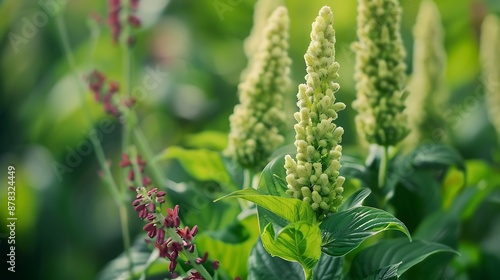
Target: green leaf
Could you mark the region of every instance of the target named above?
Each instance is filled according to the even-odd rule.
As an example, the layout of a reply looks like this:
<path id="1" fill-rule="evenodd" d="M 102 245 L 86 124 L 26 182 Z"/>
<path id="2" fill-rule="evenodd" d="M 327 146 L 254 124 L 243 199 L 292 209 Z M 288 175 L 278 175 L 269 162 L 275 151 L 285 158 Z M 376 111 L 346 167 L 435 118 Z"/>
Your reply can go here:
<path id="1" fill-rule="evenodd" d="M 218 199 L 216 201 L 226 198 L 240 198 L 248 200 L 270 211 L 280 217 L 291 223 L 302 221 L 307 221 L 313 223 L 315 222 L 316 217 L 314 212 L 309 204 L 303 201 L 296 199 L 273 196 L 264 194 L 254 189 L 243 189 L 232 193 Z"/>
<path id="2" fill-rule="evenodd" d="M 289 196 L 285 192 L 287 189 L 287 183 L 285 179 L 286 175 L 286 170 L 284 166 L 285 161 L 284 156 L 278 156 L 267 165 L 262 172 L 259 183 L 258 189 L 264 193 L 269 194 L 274 196 L 287 197 Z"/>
<path id="3" fill-rule="evenodd" d="M 429 168 L 433 169 L 446 167 L 454 165 L 461 170 L 465 172 L 465 164 L 463 159 L 458 151 L 449 146 L 440 144 L 432 144 L 428 145 L 423 145 L 414 150 L 409 156 L 411 163 L 416 167 L 425 168 Z"/>
<path id="4" fill-rule="evenodd" d="M 400 266 L 401 262 L 396 264 L 383 267 L 378 269 L 373 273 L 368 276 L 368 277 L 364 278 L 364 280 L 394 280 L 398 279 L 397 271 L 399 266 Z"/>
<path id="5" fill-rule="evenodd" d="M 230 183 L 230 177 L 223 163 L 220 153 L 204 149 L 189 150 L 179 147 L 174 146 L 166 149 L 160 154 L 157 160 L 174 159 L 178 160 L 181 165 L 189 175 L 198 180 L 203 181 L 215 181 L 224 184 Z"/>
<path id="6" fill-rule="evenodd" d="M 304 280 L 304 273 L 300 264 L 296 262 L 290 262 L 278 257 L 272 257 L 264 248 L 260 239 L 258 241 L 252 250 L 249 260 L 249 271 L 248 280 L 260 280 L 264 279 L 269 280 L 281 280 L 285 279 L 290 280 Z M 313 270 L 313 280 L 340 280 L 342 275 L 343 263 L 343 258 L 329 256 L 325 254 L 321 254 L 319 261 Z"/>
<path id="7" fill-rule="evenodd" d="M 417 228 L 413 234 L 414 238 L 422 240 L 444 244 L 453 248 L 456 248 L 458 245 L 460 233 L 460 223 L 458 215 L 453 213 L 449 211 L 442 211 L 442 210 L 431 215 L 424 220 L 422 222 Z"/>
<path id="8" fill-rule="evenodd" d="M 369 207 L 361 206 L 346 211 L 335 213 L 323 221 L 320 226 L 323 233 L 323 240 L 322 251 L 332 256 L 343 256 L 356 248 L 367 238 L 383 231 L 390 230 L 397 230 L 402 232 L 407 235 L 410 240 L 411 238 L 410 233 L 402 222 L 389 213 L 379 209 Z"/>
<path id="9" fill-rule="evenodd" d="M 233 278 L 239 276 L 246 279 L 248 271 L 248 260 L 251 251 L 255 243 L 259 236 L 259 232 L 257 226 L 258 221 L 256 215 L 252 215 L 239 222 L 231 224 L 227 229 L 216 232 L 202 232 L 196 236 L 196 246 L 200 252 L 210 252 L 209 258 L 220 261 L 220 268 Z"/>
<path id="10" fill-rule="evenodd" d="M 382 267 L 386 267 L 401 263 L 397 269 L 397 276 L 400 276 L 413 266 L 421 262 L 428 257 L 434 254 L 442 252 L 457 253 L 447 246 L 441 244 L 428 242 L 419 240 L 414 240 L 412 243 L 402 237 L 397 239 L 385 240 L 381 241 L 375 245 L 362 250 L 353 260 L 350 272 L 353 279 L 364 279 L 372 274 Z"/>
<path id="11" fill-rule="evenodd" d="M 260 280 L 264 279 L 273 280 L 280 280 L 284 279 L 293 280 L 303 280 L 304 278 L 302 267 L 296 262 L 290 262 L 278 257 L 272 257 L 264 248 L 260 238 L 252 250 L 252 251 L 248 260 L 248 280 Z"/>
<path id="12" fill-rule="evenodd" d="M 204 148 L 217 151 L 221 151 L 225 149 L 227 145 L 228 139 L 227 133 L 216 131 L 205 131 L 195 134 L 188 135 L 183 142 L 185 146 L 193 148 Z"/>
<path id="13" fill-rule="evenodd" d="M 345 211 L 356 207 L 360 207 L 362 204 L 365 198 L 369 196 L 371 194 L 371 190 L 367 188 L 361 188 L 361 189 L 357 191 L 347 198 L 342 204 L 339 209 L 339 212 Z"/>
<path id="14" fill-rule="evenodd" d="M 335 257 L 322 253 L 320 259 L 318 263 L 313 270 L 313 279 L 318 280 L 328 279 L 329 280 L 338 280 L 342 279 L 343 265 L 343 257 Z"/>
<path id="15" fill-rule="evenodd" d="M 318 262 L 321 255 L 321 231 L 317 225 L 306 222 L 296 222 L 288 225 L 276 233 L 271 223 L 266 226 L 264 231 L 261 236 L 264 247 L 272 256 L 277 256 L 286 260 L 299 262 L 303 268 L 306 275 L 306 279 L 309 279 L 312 270 Z"/>
<path id="16" fill-rule="evenodd" d="M 369 178 L 370 176 L 369 171 L 366 167 L 361 160 L 357 159 L 357 158 L 346 155 L 343 155 L 340 160 L 341 166 L 341 175 L 349 179 L 355 178 L 367 183 L 369 182 Z"/>

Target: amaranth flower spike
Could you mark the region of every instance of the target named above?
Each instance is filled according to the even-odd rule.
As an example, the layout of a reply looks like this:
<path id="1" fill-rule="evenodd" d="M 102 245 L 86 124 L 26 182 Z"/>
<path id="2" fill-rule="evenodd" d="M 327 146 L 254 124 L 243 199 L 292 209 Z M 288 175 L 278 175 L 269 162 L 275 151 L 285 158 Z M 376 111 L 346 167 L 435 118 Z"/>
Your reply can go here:
<path id="1" fill-rule="evenodd" d="M 295 198 L 308 202 L 316 212 L 319 219 L 325 218 L 328 213 L 335 212 L 342 201 L 343 184 L 346 178 L 339 176 L 341 150 L 340 144 L 344 130 L 333 122 L 338 116 L 337 112 L 346 108 L 344 103 L 336 102 L 335 92 L 339 91 L 339 85 L 333 81 L 338 77 L 339 64 L 335 60 L 335 32 L 333 28 L 333 15 L 331 9 L 325 5 L 320 11 L 312 27 L 311 42 L 304 57 L 307 67 L 306 84 L 299 85 L 298 102 L 299 111 L 294 116 L 297 121 L 295 125 L 297 154 L 295 160 L 289 155 L 285 156 L 286 179 L 288 186 L 287 193 Z"/>
<path id="2" fill-rule="evenodd" d="M 268 21 L 258 52 L 254 54 L 249 64 L 251 68 L 239 86 L 239 94 L 240 104 L 236 105 L 233 113 L 230 117 L 230 127 L 229 142 L 225 154 L 232 156 L 242 167 L 260 169 L 267 164 L 269 155 L 285 141 L 281 131 L 285 121 L 283 97 L 289 88 L 290 82 L 289 74 L 291 61 L 288 55 L 288 30 L 289 22 L 287 9 L 283 7 L 279 7 L 273 12 Z"/>
<path id="3" fill-rule="evenodd" d="M 355 74 L 357 97 L 353 104 L 353 108 L 357 110 L 356 123 L 360 134 L 364 136 L 369 143 L 375 143 L 385 147 L 395 145 L 405 137 L 408 133 L 406 114 L 403 112 L 405 108 L 404 99 L 404 90 L 406 77 L 405 72 L 406 66 L 404 62 L 405 52 L 403 46 L 399 27 L 400 23 L 401 9 L 398 0 L 359 0 L 357 23 L 358 27 L 357 31 L 359 41 L 353 45 L 356 55 Z"/>

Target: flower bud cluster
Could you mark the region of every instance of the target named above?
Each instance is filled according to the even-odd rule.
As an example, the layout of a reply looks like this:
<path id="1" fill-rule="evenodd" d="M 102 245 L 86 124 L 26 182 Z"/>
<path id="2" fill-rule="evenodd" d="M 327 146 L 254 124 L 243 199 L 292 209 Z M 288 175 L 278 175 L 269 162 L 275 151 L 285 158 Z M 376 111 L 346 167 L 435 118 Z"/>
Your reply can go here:
<path id="1" fill-rule="evenodd" d="M 339 91 L 339 85 L 333 81 L 338 77 L 339 64 L 335 60 L 335 32 L 333 28 L 333 14 L 330 8 L 325 6 L 320 11 L 312 27 L 311 42 L 304 57 L 307 67 L 306 84 L 299 85 L 298 102 L 299 111 L 294 114 L 297 123 L 294 127 L 296 133 L 295 144 L 297 151 L 296 160 L 287 154 L 285 158 L 286 180 L 288 184 L 287 193 L 293 197 L 310 203 L 320 220 L 326 217 L 328 213 L 335 212 L 342 201 L 343 184 L 345 180 L 339 173 L 342 148 L 340 144 L 344 130 L 333 122 L 338 117 L 337 113 L 346 107 L 344 103 L 336 102 L 335 92 Z"/>
<path id="2" fill-rule="evenodd" d="M 406 77 L 405 72 L 406 66 L 404 62 L 405 53 L 400 32 L 400 24 L 401 10 L 398 0 L 359 0 L 357 21 L 358 25 L 357 33 L 359 41 L 353 45 L 356 55 L 355 74 L 357 97 L 353 104 L 353 108 L 357 110 L 356 122 L 359 133 L 363 135 L 368 142 L 386 146 L 391 146 L 396 144 L 404 138 L 408 133 L 406 114 L 403 112 L 405 108 L 405 94 L 404 90 Z"/>
<path id="3" fill-rule="evenodd" d="M 488 110 L 491 121 L 498 134 L 498 139 L 500 142 L 500 19 L 498 16 L 491 14 L 486 17 L 482 25 L 481 40 L 481 58 L 483 70 L 483 78 L 486 85 Z"/>
<path id="4" fill-rule="evenodd" d="M 267 164 L 269 155 L 285 141 L 281 131 L 284 125 L 285 119 L 283 98 L 289 87 L 290 83 L 289 77 L 291 60 L 288 56 L 288 30 L 289 22 L 287 9 L 282 6 L 274 10 L 267 23 L 258 50 L 254 55 L 249 63 L 251 68 L 239 86 L 239 96 L 240 104 L 236 105 L 233 113 L 230 117 L 230 130 L 228 147 L 225 152 L 228 156 L 232 156 L 242 167 L 260 169 Z"/>
<path id="5" fill-rule="evenodd" d="M 135 101 L 133 98 L 128 99 L 121 101 L 121 104 L 113 99 L 119 88 L 119 84 L 115 81 L 110 81 L 106 86 L 104 82 L 106 78 L 103 74 L 99 72 L 94 70 L 88 77 L 89 88 L 92 92 L 94 96 L 95 101 L 103 104 L 105 112 L 115 117 L 117 117 L 121 115 L 118 105 L 123 106 L 128 108 L 134 105 Z"/>
<path id="6" fill-rule="evenodd" d="M 405 141 L 408 145 L 413 147 L 424 139 L 431 139 L 433 130 L 438 128 L 442 129 L 444 126 L 440 112 L 443 104 L 446 100 L 446 93 L 444 90 L 445 79 L 446 55 L 443 43 L 443 29 L 440 21 L 441 17 L 438 9 L 435 3 L 430 0 L 424 0 L 421 3 L 415 26 L 413 31 L 414 37 L 413 72 L 411 79 L 410 86 L 411 93 L 406 101 L 411 129 L 410 135 Z"/>
<path id="7" fill-rule="evenodd" d="M 135 174 L 130 169 L 128 177 L 130 181 L 138 179 L 143 185 L 134 188 L 137 194 L 135 199 L 132 204 L 140 219 L 144 220 L 146 224 L 143 229 L 151 239 L 155 239 L 154 245 L 159 251 L 159 257 L 166 258 L 170 261 L 169 271 L 174 279 L 177 275 L 175 272 L 179 259 L 179 255 L 195 254 L 195 245 L 193 241 L 198 231 L 198 226 L 190 227 L 186 226 L 182 229 L 179 214 L 179 206 L 168 208 L 165 216 L 162 212 L 162 206 L 165 202 L 166 192 L 154 188 L 147 190 L 146 186 L 151 184 L 151 180 L 144 175 L 144 169 L 147 163 L 138 156 L 135 163 L 139 166 L 140 174 Z M 121 161 L 120 166 L 124 168 L 133 166 L 128 155 L 124 154 Z M 197 265 L 205 263 L 208 258 L 208 252 L 205 252 L 203 256 L 194 259 Z M 186 279 L 204 279 L 198 272 L 194 271 Z M 212 265 L 215 270 L 219 265 L 218 261 L 214 261 Z M 135 178 L 137 176 L 141 176 L 143 178 Z M 189 264 L 188 260 L 185 264 Z"/>
<path id="8" fill-rule="evenodd" d="M 134 13 L 138 10 L 139 0 L 130 0 L 129 6 L 128 17 L 123 21 L 121 16 L 124 9 L 123 1 L 129 1 L 129 0 L 108 0 L 109 9 L 108 16 L 108 24 L 111 29 L 113 41 L 115 44 L 119 42 L 120 36 L 126 26 L 129 25 L 134 28 L 138 28 L 141 24 L 140 20 Z M 135 38 L 131 35 L 127 40 L 128 45 L 133 45 L 135 42 Z"/>

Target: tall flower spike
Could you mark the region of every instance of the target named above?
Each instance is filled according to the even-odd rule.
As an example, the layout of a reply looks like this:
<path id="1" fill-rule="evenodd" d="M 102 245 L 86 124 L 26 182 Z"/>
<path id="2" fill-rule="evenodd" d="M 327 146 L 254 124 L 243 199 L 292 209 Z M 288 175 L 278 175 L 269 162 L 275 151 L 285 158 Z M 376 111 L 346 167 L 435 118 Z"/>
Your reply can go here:
<path id="1" fill-rule="evenodd" d="M 333 81 L 338 77 L 339 64 L 335 60 L 335 32 L 333 28 L 333 15 L 330 7 L 324 6 L 320 11 L 318 16 L 312 26 L 311 42 L 304 57 L 307 67 L 306 84 L 299 85 L 298 100 L 297 104 L 300 110 L 293 115 L 298 122 L 294 126 L 296 137 L 295 145 L 297 149 L 296 161 L 289 154 L 285 158 L 286 180 L 288 184 L 287 193 L 293 197 L 308 202 L 316 212 L 319 219 L 325 218 L 328 213 L 337 211 L 337 207 L 341 204 L 342 200 L 343 185 L 345 178 L 339 175 L 341 152 L 343 148 L 339 145 L 344 131 L 342 127 L 337 127 L 333 121 L 338 117 L 337 113 L 347 107 L 344 103 L 336 102 L 335 92 L 339 91 L 339 85 Z"/>
<path id="2" fill-rule="evenodd" d="M 258 0 L 254 6 L 253 25 L 250 35 L 245 39 L 244 44 L 244 49 L 246 56 L 250 59 L 258 48 L 258 47 L 261 42 L 264 30 L 267 23 L 269 17 L 274 10 L 278 7 L 283 4 L 283 0 Z"/>
<path id="3" fill-rule="evenodd" d="M 483 78 L 486 86 L 487 96 L 487 102 L 491 121 L 497 132 L 498 137 L 498 141 L 500 141 L 500 18 L 495 15 L 488 15 L 484 20 L 482 25 L 481 40 L 481 58 L 483 70 Z"/>
<path id="4" fill-rule="evenodd" d="M 225 153 L 235 159 L 242 167 L 259 169 L 265 166 L 271 153 L 285 141 L 281 131 L 285 121 L 283 97 L 289 88 L 291 82 L 289 77 L 291 60 L 288 56 L 288 30 L 289 22 L 287 9 L 279 6 L 272 14 L 264 31 L 260 48 L 249 63 L 252 67 L 239 86 L 239 94 L 240 104 L 236 105 L 233 113 L 230 117 L 230 127 L 229 142 Z"/>
<path id="5" fill-rule="evenodd" d="M 355 78 L 356 82 L 357 98 L 352 105 L 358 112 L 356 122 L 359 133 L 364 135 L 368 142 L 386 146 L 391 146 L 396 144 L 404 138 L 409 132 L 407 128 L 404 99 L 405 70 L 407 65 L 403 62 L 405 54 L 399 29 L 401 13 L 401 9 L 398 0 L 359 0 L 357 21 L 358 27 L 357 31 L 359 40 L 353 46 L 356 53 Z"/>
<path id="6" fill-rule="evenodd" d="M 435 3 L 430 0 L 424 0 L 421 3 L 414 30 L 414 42 L 413 71 L 412 78 L 409 86 L 411 93 L 406 101 L 411 131 L 405 142 L 409 146 L 414 146 L 423 140 L 432 138 L 434 130 L 444 128 L 443 120 L 439 112 L 447 97 L 444 86 L 445 82 L 446 53 L 443 44 L 443 29 L 441 24 L 439 11 Z"/>

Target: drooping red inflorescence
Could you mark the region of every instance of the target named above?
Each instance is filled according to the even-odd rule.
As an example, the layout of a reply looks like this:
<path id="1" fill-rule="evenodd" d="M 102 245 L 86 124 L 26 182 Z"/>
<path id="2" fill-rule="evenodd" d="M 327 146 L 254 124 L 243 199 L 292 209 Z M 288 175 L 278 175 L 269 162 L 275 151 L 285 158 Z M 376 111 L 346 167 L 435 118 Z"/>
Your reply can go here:
<path id="1" fill-rule="evenodd" d="M 122 27 L 120 21 L 120 15 L 121 5 L 120 0 L 109 0 L 108 3 L 109 7 L 108 20 L 108 25 L 110 26 L 112 34 L 113 41 L 114 43 L 118 43 L 120 34 L 122 29 Z"/>
<path id="2" fill-rule="evenodd" d="M 106 87 L 105 82 L 106 79 L 104 75 L 98 71 L 94 70 L 89 74 L 88 78 L 89 88 L 92 92 L 96 101 L 103 103 L 103 105 L 105 112 L 114 116 L 117 117 L 121 114 L 118 108 L 114 103 L 113 98 L 114 94 L 118 92 L 119 88 L 118 83 L 114 81 L 110 81 Z"/>
<path id="3" fill-rule="evenodd" d="M 109 11 L 108 14 L 108 25 L 110 26 L 112 35 L 113 41 L 116 45 L 119 42 L 121 34 L 125 26 L 128 25 L 132 26 L 134 29 L 140 27 L 140 19 L 134 14 L 137 12 L 139 4 L 139 0 L 108 0 Z M 130 11 L 125 11 L 129 13 L 128 18 L 124 20 L 124 22 L 121 21 L 120 13 L 124 12 L 123 11 L 123 1 L 130 1 Z M 126 39 L 127 45 L 132 46 L 135 42 L 135 36 L 130 36 Z"/>
<path id="4" fill-rule="evenodd" d="M 165 203 L 166 192 L 153 188 L 147 191 L 144 185 L 136 188 L 137 193 L 136 199 L 131 203 L 140 218 L 147 222 L 143 228 L 150 239 L 155 239 L 154 245 L 159 251 L 159 257 L 166 258 L 170 261 L 169 268 L 169 273 L 174 276 L 178 262 L 178 257 L 183 253 L 194 253 L 195 249 L 194 238 L 198 232 L 198 226 L 196 225 L 191 228 L 187 226 L 181 228 L 181 222 L 179 216 L 179 205 L 167 209 L 166 214 L 163 216 L 161 212 L 161 204 Z M 147 178 L 144 174 L 144 170 L 147 163 L 138 155 L 135 161 L 139 167 L 143 180 Z M 122 154 L 121 167 L 126 168 L 132 167 L 133 161 L 127 154 Z M 198 257 L 194 260 L 197 266 L 204 263 L 208 260 L 208 252 L 205 252 L 202 257 Z M 190 275 L 183 279 L 205 279 L 196 271 L 192 271 Z M 215 271 L 219 266 L 219 261 L 212 261 L 212 267 Z M 132 168 L 129 172 L 129 178 L 134 179 L 136 175 Z M 188 260 L 185 264 L 190 264 Z M 152 241 L 147 239 L 148 243 Z"/>

